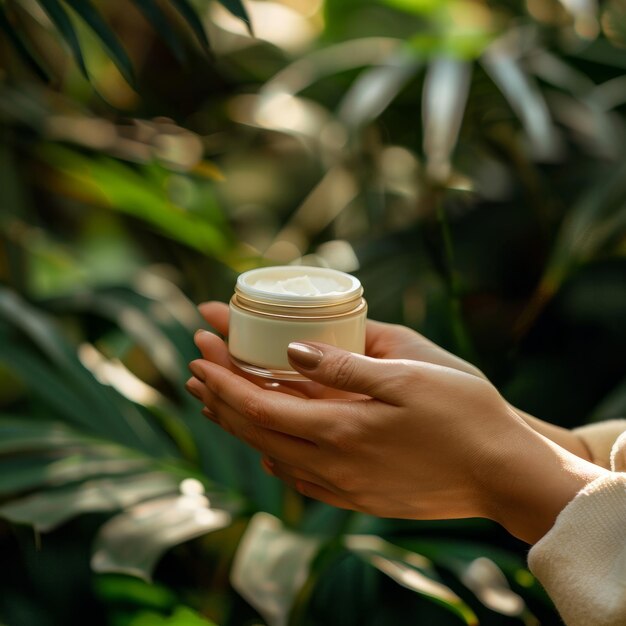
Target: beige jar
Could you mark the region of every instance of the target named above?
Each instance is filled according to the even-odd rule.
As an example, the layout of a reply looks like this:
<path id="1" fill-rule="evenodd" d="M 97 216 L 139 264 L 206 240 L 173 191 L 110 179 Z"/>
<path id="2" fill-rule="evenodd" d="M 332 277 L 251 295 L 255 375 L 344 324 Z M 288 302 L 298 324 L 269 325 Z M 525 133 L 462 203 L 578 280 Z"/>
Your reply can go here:
<path id="1" fill-rule="evenodd" d="M 289 366 L 286 349 L 291 341 L 312 341 L 326 343 L 360 354 L 364 353 L 367 304 L 362 296 L 363 289 L 358 279 L 348 274 L 327 268 L 296 266 L 280 266 L 252 270 L 239 275 L 230 305 L 229 350 L 232 361 L 244 371 L 264 377 L 282 380 L 307 380 Z"/>

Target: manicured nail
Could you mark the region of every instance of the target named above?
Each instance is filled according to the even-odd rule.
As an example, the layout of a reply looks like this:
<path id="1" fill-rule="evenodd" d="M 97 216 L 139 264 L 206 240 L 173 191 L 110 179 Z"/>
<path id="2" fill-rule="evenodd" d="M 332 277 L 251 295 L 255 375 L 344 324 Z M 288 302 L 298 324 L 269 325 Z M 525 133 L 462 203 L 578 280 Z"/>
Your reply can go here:
<path id="1" fill-rule="evenodd" d="M 205 381 L 205 374 L 202 368 L 197 364 L 193 362 L 189 363 L 189 368 L 193 375 L 198 379 L 203 382 Z"/>
<path id="2" fill-rule="evenodd" d="M 204 329 L 198 329 L 194 334 L 194 341 L 199 340 L 197 339 L 205 334 L 211 334 L 210 332 Z"/>
<path id="3" fill-rule="evenodd" d="M 195 397 L 200 400 L 202 399 L 202 396 L 200 392 L 193 387 L 188 383 L 186 383 L 185 387 L 188 392 Z"/>
<path id="4" fill-rule="evenodd" d="M 273 462 L 269 462 L 269 461 L 265 456 L 262 460 L 262 462 L 263 470 L 269 475 L 274 476 L 274 473 L 272 469 L 273 465 L 274 465 Z"/>
<path id="5" fill-rule="evenodd" d="M 311 370 L 316 369 L 323 357 L 323 351 L 308 345 L 296 342 L 291 342 L 288 347 L 288 358 L 302 369 Z"/>
<path id="6" fill-rule="evenodd" d="M 201 411 L 202 415 L 203 415 L 210 420 L 219 425 L 219 421 L 216 415 L 206 407 L 204 407 Z"/>

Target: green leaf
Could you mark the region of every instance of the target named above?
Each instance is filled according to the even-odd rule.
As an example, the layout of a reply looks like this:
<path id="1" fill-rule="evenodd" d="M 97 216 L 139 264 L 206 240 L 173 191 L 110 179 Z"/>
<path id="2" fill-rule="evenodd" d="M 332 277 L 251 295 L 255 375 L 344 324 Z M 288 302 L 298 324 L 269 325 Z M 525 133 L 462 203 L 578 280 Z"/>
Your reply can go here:
<path id="1" fill-rule="evenodd" d="M 294 532 L 286 528 L 279 519 L 266 513 L 257 513 L 252 518 L 240 543 L 235 556 L 230 576 L 231 584 L 264 618 L 268 624 L 286 624 L 296 596 L 308 577 L 311 564 L 321 545 L 321 540 L 316 537 Z M 271 585 L 266 584 L 268 580 L 272 581 Z"/>
<path id="2" fill-rule="evenodd" d="M 424 85 L 422 114 L 423 118 L 424 152 L 428 160 L 428 172 L 433 179 L 444 182 L 451 174 L 451 158 L 456 145 L 464 114 L 470 86 L 472 67 L 470 63 L 453 58 L 437 57 L 429 64 Z"/>
<path id="3" fill-rule="evenodd" d="M 518 59 L 521 33 L 513 32 L 495 42 L 486 50 L 482 58 L 483 66 L 507 100 L 511 108 L 518 116 L 525 130 L 534 155 L 538 160 L 555 161 L 562 153 L 562 141 L 553 121 L 545 99 L 535 80 L 523 67 Z"/>
<path id="4" fill-rule="evenodd" d="M 524 599 L 510 590 L 509 581 L 524 587 L 524 596 L 550 606 L 551 603 L 542 587 L 527 569 L 525 561 L 519 554 L 486 544 L 448 539 L 399 539 L 397 543 L 403 547 L 422 554 L 430 559 L 438 566 L 446 569 L 459 578 L 462 583 L 471 590 L 485 606 L 496 612 L 507 615 L 517 615 L 524 618 L 524 623 L 535 623 L 536 619 L 525 605 Z"/>
<path id="5" fill-rule="evenodd" d="M 108 157 L 85 157 L 77 152 L 56 146 L 48 145 L 40 150 L 40 156 L 65 176 L 65 183 L 81 190 L 90 201 L 139 218 L 150 224 L 166 235 L 188 246 L 207 254 L 224 255 L 231 249 L 231 239 L 230 235 L 208 221 L 175 205 L 168 199 L 163 187 L 155 185 L 137 169 Z"/>
<path id="6" fill-rule="evenodd" d="M 345 95 L 339 106 L 338 116 L 345 124 L 352 128 L 357 128 L 370 122 L 378 117 L 388 106 L 412 77 L 416 74 L 423 64 L 420 58 L 412 52 L 403 49 L 376 66 L 365 70 L 361 73 Z"/>
<path id="7" fill-rule="evenodd" d="M 177 492 L 178 482 L 172 475 L 161 472 L 147 473 L 116 478 L 98 478 L 62 488 L 50 489 L 13 501 L 0 507 L 0 516 L 15 523 L 32 524 L 39 532 L 46 532 L 83 513 L 120 510 L 143 501 Z"/>
<path id="8" fill-rule="evenodd" d="M 70 447 L 83 447 L 92 445 L 99 440 L 80 434 L 61 423 L 29 420 L 23 418 L 0 415 L 0 455 L 21 452 L 28 452 L 40 450 L 49 450 L 53 448 Z"/>
<path id="9" fill-rule="evenodd" d="M 0 28 L 5 34 L 11 42 L 15 50 L 19 55 L 38 77 L 46 82 L 50 82 L 50 75 L 35 50 L 34 50 L 27 37 L 23 37 L 20 27 L 10 20 L 6 13 L 4 4 L 0 4 Z"/>
<path id="10" fill-rule="evenodd" d="M 113 456 L 93 451 L 77 453 L 60 458 L 60 452 L 34 455 L 21 455 L 14 457 L 2 458 L 0 462 L 0 495 L 13 495 L 23 491 L 41 487 L 45 485 L 54 486 L 59 486 L 73 482 L 104 475 L 120 475 L 147 469 L 152 465 L 148 460 L 130 456 Z"/>
<path id="11" fill-rule="evenodd" d="M 196 36 L 206 53 L 210 53 L 210 44 L 206 32 L 197 12 L 187 0 L 171 0 L 172 3 L 188 24 Z"/>
<path id="12" fill-rule="evenodd" d="M 167 16 L 155 0 L 133 0 L 143 14 L 152 25 L 154 29 L 168 46 L 181 65 L 185 62 L 186 56 L 184 47 L 179 38 L 171 22 L 169 21 Z"/>
<path id="13" fill-rule="evenodd" d="M 133 617 L 127 626 L 216 626 L 216 624 L 187 607 L 180 606 L 176 608 L 172 615 L 168 617 L 163 616 L 153 612 L 143 612 Z"/>
<path id="14" fill-rule="evenodd" d="M 441 582 L 430 561 L 423 556 L 391 544 L 378 537 L 362 535 L 352 535 L 345 537 L 346 547 L 357 556 L 394 580 L 399 584 L 418 593 L 442 606 L 457 616 L 468 626 L 478 626 L 478 618 L 469 606 L 456 594 L 448 587 Z"/>
<path id="15" fill-rule="evenodd" d="M 558 233 L 544 277 L 544 287 L 554 291 L 571 270 L 581 263 L 592 259 L 594 255 L 606 249 L 608 243 L 614 238 L 619 238 L 626 228 L 626 163 L 620 161 L 610 174 L 603 168 L 601 176 L 595 184 L 590 186 L 567 214 Z"/>
<path id="16" fill-rule="evenodd" d="M 419 15 L 429 15 L 439 11 L 450 2 L 447 0 L 383 0 L 383 4 L 390 6 L 408 13 Z"/>
<path id="17" fill-rule="evenodd" d="M 243 0 L 218 0 L 225 8 L 235 16 L 239 18 L 244 21 L 250 33 L 253 34 L 252 24 L 247 11 L 242 1 Z"/>
<path id="18" fill-rule="evenodd" d="M 103 385 L 84 367 L 52 321 L 10 290 L 0 288 L 0 326 L 3 318 L 12 327 L 19 328 L 43 353 L 47 360 L 22 341 L 15 339 L 0 342 L 0 359 L 8 362 L 31 390 L 55 407 L 61 417 L 71 417 L 73 422 L 89 430 L 144 450 L 159 451 L 164 454 L 175 454 L 174 448 L 164 435 L 142 414 L 137 406 L 124 398 L 110 387 Z"/>
<path id="19" fill-rule="evenodd" d="M 104 20 L 100 14 L 93 6 L 89 0 L 65 0 L 76 12 L 94 32 L 99 38 L 110 54 L 112 59 L 122 74 L 129 84 L 134 85 L 135 79 L 132 64 L 126 52 L 109 26 Z"/>
<path id="20" fill-rule="evenodd" d="M 58 0 L 37 0 L 49 17 L 68 45 L 78 66 L 85 77 L 89 80 L 88 72 L 85 63 L 78 37 L 70 18 Z"/>
<path id="21" fill-rule="evenodd" d="M 94 585 L 97 596 L 103 600 L 107 605 L 112 607 L 120 605 L 134 606 L 161 611 L 169 611 L 177 604 L 177 596 L 172 590 L 161 584 L 148 582 L 132 577 L 114 574 L 95 576 Z"/>
<path id="22" fill-rule="evenodd" d="M 89 429 L 92 423 L 91 419 L 93 412 L 80 396 L 74 393 L 71 387 L 50 364 L 33 351 L 29 350 L 13 341 L 6 340 L 0 343 L 0 361 L 10 365 L 14 374 L 30 387 L 32 395 L 44 401 L 48 409 L 63 417 L 63 419 L 83 428 Z M 95 422 L 93 430 L 97 432 L 102 424 Z"/>
<path id="23" fill-rule="evenodd" d="M 228 526 L 231 521 L 231 515 L 227 511 L 212 508 L 208 499 L 201 495 L 181 495 L 176 497 L 161 498 L 139 504 L 108 521 L 100 530 L 97 537 L 91 563 L 95 572 L 113 572 L 124 573 L 149 580 L 153 569 L 165 551 L 178 544 Z"/>

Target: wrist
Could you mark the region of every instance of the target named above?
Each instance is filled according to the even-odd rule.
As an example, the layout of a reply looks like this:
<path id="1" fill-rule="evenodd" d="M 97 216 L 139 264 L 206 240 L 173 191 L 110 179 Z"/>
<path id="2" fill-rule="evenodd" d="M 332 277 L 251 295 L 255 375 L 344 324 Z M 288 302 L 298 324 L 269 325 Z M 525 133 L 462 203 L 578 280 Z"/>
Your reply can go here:
<path id="1" fill-rule="evenodd" d="M 485 504 L 488 517 L 499 523 L 515 536 L 531 544 L 535 543 L 549 531 L 559 514 L 572 499 L 589 483 L 609 472 L 586 461 L 566 450 L 524 424 L 520 424 L 519 428 L 509 437 L 507 445 L 495 455 L 491 464 L 485 491 L 488 500 Z"/>

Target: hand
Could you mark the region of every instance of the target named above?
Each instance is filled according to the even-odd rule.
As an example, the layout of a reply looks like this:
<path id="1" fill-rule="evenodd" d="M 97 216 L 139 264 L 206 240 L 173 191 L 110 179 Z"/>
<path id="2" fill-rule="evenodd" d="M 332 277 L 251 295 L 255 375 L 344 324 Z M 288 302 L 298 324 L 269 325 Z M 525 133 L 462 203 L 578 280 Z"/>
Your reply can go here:
<path id="1" fill-rule="evenodd" d="M 487 380 L 486 376 L 476 367 L 464 360 L 448 352 L 415 331 L 400 325 L 389 324 L 368 320 L 366 338 L 366 355 L 382 359 L 407 359 L 444 366 Z M 212 333 L 200 331 L 196 334 L 195 339 L 204 359 L 214 362 L 254 382 L 261 387 L 302 397 L 358 399 L 355 394 L 323 385 L 317 382 L 276 382 L 246 374 L 233 365 L 228 354 L 228 349 L 224 341 Z M 590 460 L 590 455 L 583 442 L 571 431 L 545 422 L 509 405 L 531 428 L 569 451 L 586 460 Z M 228 305 L 220 302 L 207 302 L 199 306 L 199 310 L 208 323 L 224 336 L 228 336 L 229 310 Z"/>
<path id="2" fill-rule="evenodd" d="M 477 376 L 486 380 L 485 376 L 478 368 L 445 350 L 415 331 L 403 326 L 368 320 L 367 324 L 365 353 L 370 357 L 392 359 L 408 359 L 445 366 Z M 331 388 L 315 382 L 277 382 L 247 374 L 232 364 L 226 343 L 214 334 L 206 331 L 197 331 L 195 338 L 196 343 L 204 359 L 214 362 L 250 380 L 261 387 L 304 397 L 317 398 L 338 398 L 357 399 L 357 394 Z M 200 312 L 210 326 L 226 338 L 228 334 L 229 316 L 229 307 L 225 303 L 213 301 L 198 305 Z"/>
<path id="3" fill-rule="evenodd" d="M 302 398 L 265 390 L 217 364 L 198 359 L 189 365 L 194 375 L 187 388 L 204 403 L 216 422 L 266 455 L 268 469 L 306 495 L 343 508 L 349 508 L 384 517 L 434 519 L 482 516 L 502 522 L 513 534 L 532 542 L 548 530 L 558 513 L 580 488 L 604 471 L 575 457 L 531 430 L 485 379 L 447 367 L 401 359 L 374 359 L 319 344 L 292 344 L 289 354 L 292 366 L 322 386 L 359 395 L 360 399 Z"/>

